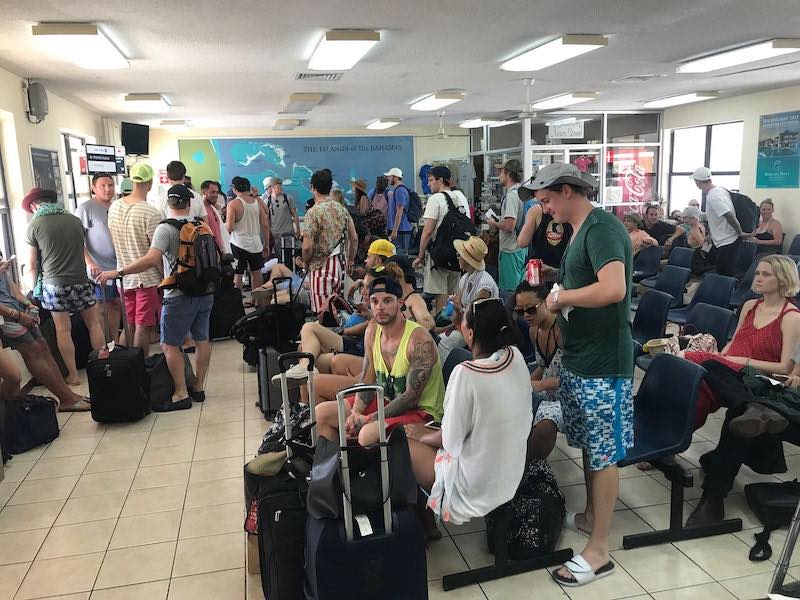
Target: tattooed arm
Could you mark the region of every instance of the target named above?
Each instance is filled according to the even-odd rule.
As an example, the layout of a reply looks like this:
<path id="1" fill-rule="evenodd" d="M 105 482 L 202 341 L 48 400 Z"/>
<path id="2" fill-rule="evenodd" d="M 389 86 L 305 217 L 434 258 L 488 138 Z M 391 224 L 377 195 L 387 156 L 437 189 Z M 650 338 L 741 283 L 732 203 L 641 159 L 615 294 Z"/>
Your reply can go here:
<path id="1" fill-rule="evenodd" d="M 420 398 L 438 358 L 438 351 L 429 333 L 422 328 L 414 330 L 408 345 L 407 354 L 410 365 L 406 380 L 405 391 L 387 404 L 385 408 L 385 414 L 386 418 L 398 416 L 418 406 Z M 368 416 L 368 420 L 377 420 L 377 413 Z"/>
<path id="2" fill-rule="evenodd" d="M 362 370 L 359 380 L 359 384 L 374 384 L 376 381 L 376 377 L 373 364 L 372 350 L 374 341 L 375 327 L 375 322 L 371 320 L 365 333 L 364 344 L 365 349 Z M 356 401 L 353 405 L 352 412 L 359 414 L 363 414 L 372 399 L 371 394 L 359 392 L 356 396 Z"/>

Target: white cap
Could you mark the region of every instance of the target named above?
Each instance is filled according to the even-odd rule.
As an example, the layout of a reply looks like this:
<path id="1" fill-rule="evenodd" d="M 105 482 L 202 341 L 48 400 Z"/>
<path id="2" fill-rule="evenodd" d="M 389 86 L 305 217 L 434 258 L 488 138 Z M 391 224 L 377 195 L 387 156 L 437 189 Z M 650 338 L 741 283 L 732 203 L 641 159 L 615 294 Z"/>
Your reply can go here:
<path id="1" fill-rule="evenodd" d="M 391 169 L 387 172 L 383 174 L 388 177 L 393 176 L 395 176 L 402 179 L 403 175 L 401 169 L 395 167 Z"/>
<path id="2" fill-rule="evenodd" d="M 707 181 L 712 178 L 712 174 L 711 170 L 707 167 L 699 167 L 693 171 L 693 179 L 699 181 Z"/>

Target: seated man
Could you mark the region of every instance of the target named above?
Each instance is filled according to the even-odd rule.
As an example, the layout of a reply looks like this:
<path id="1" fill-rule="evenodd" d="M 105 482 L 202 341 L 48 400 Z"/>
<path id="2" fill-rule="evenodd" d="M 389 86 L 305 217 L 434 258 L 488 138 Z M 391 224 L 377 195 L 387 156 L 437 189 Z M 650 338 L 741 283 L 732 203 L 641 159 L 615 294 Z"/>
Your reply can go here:
<path id="1" fill-rule="evenodd" d="M 161 316 L 161 344 L 174 385 L 172 401 L 154 409 L 160 412 L 192 408 L 192 400 L 200 402 L 205 399 L 204 386 L 212 352 L 209 336 L 209 324 L 214 295 L 188 296 L 176 287 L 173 274 L 177 264 L 180 241 L 180 228 L 168 222 L 162 222 L 155 230 L 151 247 L 146 255 L 117 271 L 105 271 L 98 276 L 98 281 L 102 284 L 111 279 L 142 272 L 152 267 L 161 265 L 163 260 L 165 273 L 171 273 L 160 285 L 164 292 L 164 304 Z M 191 190 L 180 184 L 171 187 L 168 192 L 168 204 L 169 220 L 188 221 L 190 214 Z M 181 347 L 190 332 L 196 348 L 196 382 L 193 390 L 187 389 L 184 360 Z M 204 223 L 204 230 L 211 235 L 211 229 Z"/>
<path id="2" fill-rule="evenodd" d="M 421 326 L 405 318 L 402 313 L 402 285 L 391 277 L 378 277 L 371 282 L 369 288 L 369 300 L 375 323 L 371 323 L 365 336 L 366 351 L 361 383 L 377 383 L 384 387 L 386 401 L 385 415 L 388 427 L 441 420 L 443 412 L 444 384 L 441 367 L 435 345 L 429 333 Z M 357 439 L 362 446 L 378 442 L 377 403 L 369 394 L 357 394 L 349 400 L 351 411 L 346 422 L 348 438 Z M 338 408 L 336 402 L 322 402 L 315 407 L 319 434 L 331 440 L 338 440 Z"/>
<path id="3" fill-rule="evenodd" d="M 0 336 L 4 346 L 13 348 L 20 352 L 27 368 L 39 384 L 50 390 L 58 399 L 60 412 L 90 411 L 89 399 L 72 392 L 64 379 L 38 327 L 39 320 L 34 307 L 22 293 L 7 272 L 10 262 L 1 262 L 0 267 L 0 315 L 3 321 L 0 325 Z M 20 389 L 21 375 L 18 367 L 5 352 L 0 351 L 0 375 L 3 379 L 0 392 L 4 400 L 20 397 L 21 393 Z"/>

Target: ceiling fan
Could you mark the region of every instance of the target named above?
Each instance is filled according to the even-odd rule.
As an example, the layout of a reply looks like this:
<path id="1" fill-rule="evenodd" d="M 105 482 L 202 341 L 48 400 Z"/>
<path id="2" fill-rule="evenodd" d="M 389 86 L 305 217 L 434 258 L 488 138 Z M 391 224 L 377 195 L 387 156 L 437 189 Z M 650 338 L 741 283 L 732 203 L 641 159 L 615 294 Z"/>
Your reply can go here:
<path id="1" fill-rule="evenodd" d="M 443 121 L 446 111 L 442 110 L 438 113 L 439 119 L 439 125 L 437 133 L 432 135 L 424 136 L 419 136 L 417 137 L 439 140 L 444 140 L 454 138 L 469 137 L 469 134 L 449 135 L 445 130 L 444 126 Z"/>
<path id="2" fill-rule="evenodd" d="M 519 119 L 534 118 L 538 116 L 537 112 L 533 109 L 533 104 L 531 100 L 531 90 L 535 80 L 532 78 L 527 78 L 522 80 L 525 87 L 525 102 L 523 105 L 522 111 L 517 114 L 515 118 Z"/>

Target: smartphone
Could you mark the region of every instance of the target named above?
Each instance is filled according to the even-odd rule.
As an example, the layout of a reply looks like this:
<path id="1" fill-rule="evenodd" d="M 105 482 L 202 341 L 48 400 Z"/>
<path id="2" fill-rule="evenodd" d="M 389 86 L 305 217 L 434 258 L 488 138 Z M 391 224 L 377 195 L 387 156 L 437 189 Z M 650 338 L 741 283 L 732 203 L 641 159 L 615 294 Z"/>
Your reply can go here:
<path id="1" fill-rule="evenodd" d="M 782 382 L 787 380 L 789 376 L 788 375 L 778 374 L 771 374 L 770 376 L 771 378 Z"/>
<path id="2" fill-rule="evenodd" d="M 5 261 L 7 262 L 11 262 L 15 260 L 17 255 L 13 254 Z"/>
<path id="3" fill-rule="evenodd" d="M 435 421 L 431 420 L 423 425 L 427 428 L 434 430 L 441 430 L 441 424 Z"/>

